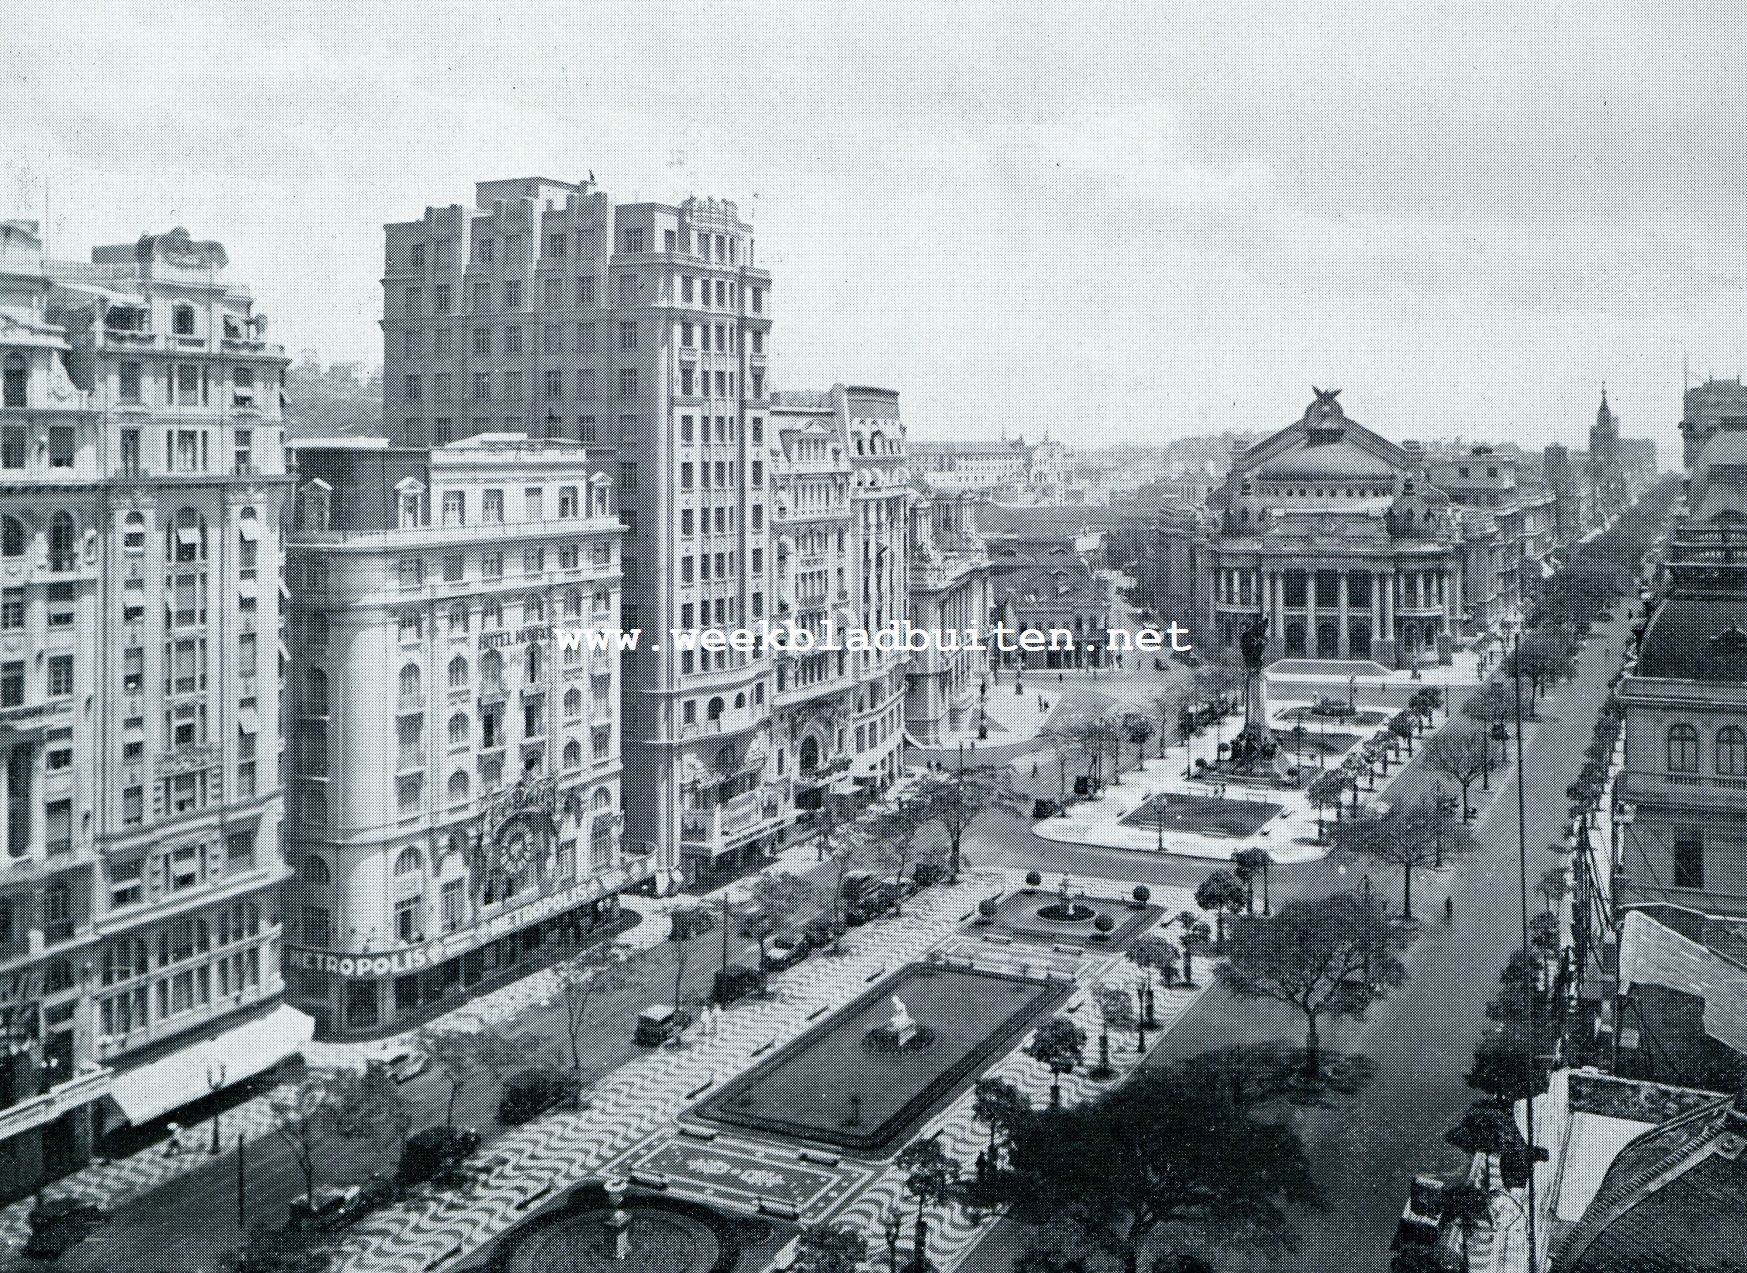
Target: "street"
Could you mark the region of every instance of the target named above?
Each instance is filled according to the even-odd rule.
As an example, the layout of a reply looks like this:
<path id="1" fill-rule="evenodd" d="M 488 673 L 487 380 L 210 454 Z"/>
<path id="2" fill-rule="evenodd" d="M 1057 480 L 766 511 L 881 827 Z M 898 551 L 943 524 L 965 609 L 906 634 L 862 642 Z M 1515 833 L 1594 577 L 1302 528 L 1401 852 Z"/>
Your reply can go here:
<path id="1" fill-rule="evenodd" d="M 1473 828 L 1479 847 L 1474 856 L 1415 891 L 1420 936 L 1404 957 L 1411 979 L 1360 1023 L 1336 1022 L 1325 1028 L 1324 1047 L 1369 1054 L 1378 1073 L 1362 1097 L 1330 1109 L 1292 1110 L 1313 1170 L 1328 1195 L 1328 1210 L 1299 1217 L 1300 1250 L 1277 1263 L 1220 1253 L 1220 1268 L 1301 1272 L 1305 1270 L 1385 1269 L 1393 1230 L 1413 1175 L 1457 1169 L 1463 1155 L 1443 1144 L 1442 1135 L 1477 1096 L 1463 1081 L 1503 964 L 1519 941 L 1515 773 L 1497 782 Z M 1565 788 L 1575 777 L 1622 645 L 1627 623 L 1617 616 L 1597 628 L 1579 656 L 1577 676 L 1542 699 L 1526 742 L 1528 879 L 1533 882 L 1554 859 L 1545 846 L 1560 839 L 1567 819 Z M 1302 1041 L 1302 1019 L 1281 1005 L 1235 1000 L 1216 986 L 1198 1000 L 1148 1060 L 1154 1064 L 1220 1047 L 1275 1040 Z M 1090 850 L 1070 852 L 1027 835 L 1015 845 L 1015 826 L 982 825 L 975 850 L 1008 864 L 1194 886 L 1216 865 L 1176 858 L 1148 864 L 1143 854 Z M 1328 861 L 1272 871 L 1274 901 L 1356 887 L 1355 873 Z M 1002 1222 L 962 1267 L 975 1273 L 1006 1273 L 1027 1238 L 1021 1227 Z M 1398 773 L 1384 798 L 1399 802 L 1429 789 L 1436 778 L 1417 763 Z M 1398 909 L 1399 875 L 1373 874 L 1373 885 Z M 1454 923 L 1445 925 L 1440 908 L 1446 893 L 1454 902 Z"/>

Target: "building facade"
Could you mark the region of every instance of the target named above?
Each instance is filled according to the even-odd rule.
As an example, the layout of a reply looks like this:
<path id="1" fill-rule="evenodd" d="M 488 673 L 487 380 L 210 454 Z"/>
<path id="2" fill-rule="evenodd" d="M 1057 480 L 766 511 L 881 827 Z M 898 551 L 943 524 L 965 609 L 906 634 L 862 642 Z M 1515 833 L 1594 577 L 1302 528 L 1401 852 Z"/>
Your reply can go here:
<path id="1" fill-rule="evenodd" d="M 0 1012 L 8 1041 L 0 1062 L 1 1191 L 16 1196 L 79 1165 L 106 1131 L 148 1121 L 272 1066 L 309 1038 L 307 1018 L 282 1004 L 277 889 L 284 876 L 276 747 L 279 519 L 286 488 L 280 441 L 281 349 L 266 342 L 248 290 L 224 279 L 225 251 L 179 230 L 93 251 L 91 263 L 45 261 L 34 224 L 0 224 L 0 576 L 0 720 L 6 872 L 0 875 Z"/>
<path id="2" fill-rule="evenodd" d="M 1210 519 L 1201 547 L 1203 617 L 1195 644 L 1237 657 L 1237 635 L 1258 610 L 1271 616 L 1269 658 L 1298 657 L 1369 659 L 1391 668 L 1446 662 L 1464 623 L 1466 590 L 1460 511 L 1443 492 L 1429 485 L 1411 453 L 1347 418 L 1333 391 L 1319 391 L 1299 421 L 1234 455 L 1226 483 L 1209 498 Z"/>
<path id="3" fill-rule="evenodd" d="M 904 726 L 911 742 L 922 747 L 940 746 L 948 735 L 968 728 L 983 692 L 983 678 L 990 656 L 966 642 L 955 642 L 949 634 L 985 631 L 991 609 L 987 552 L 976 524 L 977 501 L 970 494 L 940 495 L 920 482 L 910 508 L 909 620 L 913 628 L 943 636 L 910 656 Z"/>
<path id="4" fill-rule="evenodd" d="M 1479 633 L 1502 629 L 1520 621 L 1526 593 L 1551 568 L 1548 559 L 1554 547 L 1558 500 L 1555 492 L 1521 471 L 1516 458 L 1479 444 L 1461 455 L 1432 461 L 1426 471 L 1432 485 L 1447 495 L 1463 512 L 1464 633 Z"/>
<path id="5" fill-rule="evenodd" d="M 300 443 L 295 450 L 298 490 L 287 564 L 292 691 L 286 720 L 290 791 L 288 847 L 297 878 L 286 894 L 288 991 L 326 1037 L 359 1037 L 399 1030 L 537 966 L 616 919 L 619 894 L 652 881 L 656 863 L 622 844 L 620 667 L 613 640 L 620 620 L 621 533 L 610 482 L 575 441 L 478 434 L 441 447 L 388 446 L 382 439 Z"/>

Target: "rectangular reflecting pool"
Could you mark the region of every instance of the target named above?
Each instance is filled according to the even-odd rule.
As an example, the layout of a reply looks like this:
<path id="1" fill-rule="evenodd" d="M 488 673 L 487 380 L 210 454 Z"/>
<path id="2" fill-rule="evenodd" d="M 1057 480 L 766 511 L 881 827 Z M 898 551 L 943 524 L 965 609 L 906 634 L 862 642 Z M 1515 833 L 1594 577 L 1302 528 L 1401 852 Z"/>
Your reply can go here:
<path id="1" fill-rule="evenodd" d="M 1068 983 L 1045 983 L 1002 974 L 913 964 L 879 982 L 852 1002 L 694 1106 L 691 1115 L 702 1120 L 875 1156 L 900 1148 L 919 1126 L 967 1086 L 1044 1014 L 1066 1000 L 1074 988 Z M 902 1000 L 919 1033 L 909 1050 L 892 1051 L 876 1036 L 893 1016 L 892 996 Z"/>

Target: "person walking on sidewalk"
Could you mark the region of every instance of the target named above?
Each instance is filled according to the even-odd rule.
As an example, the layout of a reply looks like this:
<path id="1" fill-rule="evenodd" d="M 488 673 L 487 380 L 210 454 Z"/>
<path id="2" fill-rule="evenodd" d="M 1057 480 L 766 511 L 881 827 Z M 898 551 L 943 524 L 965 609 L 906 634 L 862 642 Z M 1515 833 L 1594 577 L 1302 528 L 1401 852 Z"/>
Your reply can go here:
<path id="1" fill-rule="evenodd" d="M 1444 917 L 1446 924 L 1453 922 L 1453 898 L 1446 896 L 1444 903 Z"/>

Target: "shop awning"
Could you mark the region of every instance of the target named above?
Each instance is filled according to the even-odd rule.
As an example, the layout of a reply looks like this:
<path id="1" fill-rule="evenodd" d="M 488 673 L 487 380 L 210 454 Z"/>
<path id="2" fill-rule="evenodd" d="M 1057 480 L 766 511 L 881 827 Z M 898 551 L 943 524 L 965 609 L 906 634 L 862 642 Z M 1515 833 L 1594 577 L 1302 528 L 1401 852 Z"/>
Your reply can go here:
<path id="1" fill-rule="evenodd" d="M 241 539 L 253 541 L 258 539 L 259 531 L 258 519 L 253 518 L 244 518 L 239 522 L 238 531 Z"/>
<path id="2" fill-rule="evenodd" d="M 237 596 L 253 598 L 259 594 L 255 580 L 239 580 L 236 586 Z"/>
<path id="3" fill-rule="evenodd" d="M 223 1065 L 225 1086 L 253 1077 L 279 1063 L 312 1039 L 314 1021 L 292 1006 L 281 1004 L 265 1015 L 162 1058 L 116 1076 L 107 1096 L 131 1124 L 143 1124 L 211 1093 L 208 1074 Z"/>
<path id="4" fill-rule="evenodd" d="M 202 544 L 202 533 L 198 528 L 188 527 L 183 527 L 177 529 L 177 537 L 178 543 L 184 546 L 197 547 Z"/>
<path id="5" fill-rule="evenodd" d="M 258 714 L 255 708 L 246 707 L 239 710 L 238 717 L 239 729 L 241 733 L 250 734 L 255 734 L 259 732 Z"/>

